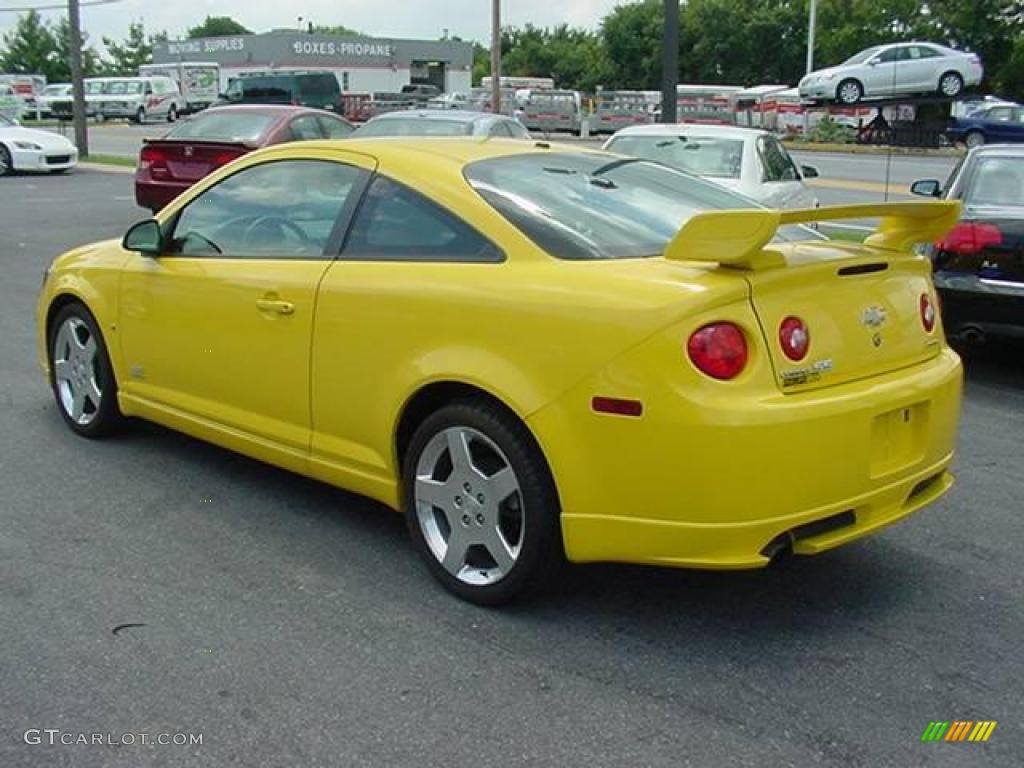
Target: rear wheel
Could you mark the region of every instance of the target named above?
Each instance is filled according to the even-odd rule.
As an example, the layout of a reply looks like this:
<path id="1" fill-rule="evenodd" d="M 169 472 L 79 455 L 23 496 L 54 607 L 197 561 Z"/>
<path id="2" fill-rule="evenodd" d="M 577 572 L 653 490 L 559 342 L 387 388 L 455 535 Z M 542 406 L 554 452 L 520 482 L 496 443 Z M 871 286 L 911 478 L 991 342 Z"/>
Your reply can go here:
<path id="1" fill-rule="evenodd" d="M 67 425 L 79 435 L 91 438 L 107 434 L 119 424 L 122 418 L 117 402 L 117 387 L 107 350 L 95 320 L 89 311 L 80 303 L 72 303 L 61 309 L 50 326 L 48 342 L 51 384 L 58 408 Z"/>
<path id="2" fill-rule="evenodd" d="M 0 177 L 7 175 L 13 172 L 13 162 L 9 150 L 4 145 L 0 144 Z"/>
<path id="3" fill-rule="evenodd" d="M 177 109 L 175 105 L 171 104 L 168 111 L 167 117 L 167 121 L 172 123 L 176 121 L 178 116 Z"/>
<path id="4" fill-rule="evenodd" d="M 140 106 L 136 112 L 134 117 L 134 121 L 139 124 L 144 123 L 146 117 L 146 113 L 144 108 Z"/>
<path id="5" fill-rule="evenodd" d="M 968 148 L 972 148 L 979 147 L 985 144 L 986 140 L 983 134 L 977 130 L 970 130 L 965 137 L 965 143 Z"/>
<path id="6" fill-rule="evenodd" d="M 858 103 L 863 96 L 863 87 L 860 82 L 854 79 L 845 79 L 838 85 L 836 93 L 836 100 L 841 103 L 849 105 Z"/>
<path id="7" fill-rule="evenodd" d="M 943 74 L 940 78 L 938 88 L 940 95 L 951 98 L 958 96 L 962 91 L 964 87 L 964 81 L 961 75 L 954 71 L 950 71 Z"/>
<path id="8" fill-rule="evenodd" d="M 450 591 L 464 599 L 482 605 L 498 605 L 539 590 L 563 560 L 557 495 L 547 465 L 534 441 L 520 421 L 498 407 L 484 401 L 464 401 L 445 406 L 426 419 L 414 433 L 404 460 L 403 477 L 406 516 L 412 539 L 434 576 Z"/>

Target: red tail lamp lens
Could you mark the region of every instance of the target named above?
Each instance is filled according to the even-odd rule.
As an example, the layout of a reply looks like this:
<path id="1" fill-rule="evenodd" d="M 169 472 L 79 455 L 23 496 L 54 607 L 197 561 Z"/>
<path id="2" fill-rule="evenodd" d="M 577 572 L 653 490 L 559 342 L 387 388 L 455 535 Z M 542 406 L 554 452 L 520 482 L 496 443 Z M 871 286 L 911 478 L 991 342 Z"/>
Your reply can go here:
<path id="1" fill-rule="evenodd" d="M 697 368 L 710 377 L 721 380 L 731 380 L 741 373 L 745 367 L 748 359 L 748 348 L 743 332 L 733 323 L 714 323 L 702 327 L 690 336 L 687 347 L 690 359 Z"/>
<path id="2" fill-rule="evenodd" d="M 934 329 L 936 321 L 937 313 L 935 305 L 931 298 L 927 293 L 920 296 L 920 311 L 922 324 L 925 330 L 930 333 Z"/>
<path id="3" fill-rule="evenodd" d="M 810 343 L 810 334 L 804 322 L 799 317 L 789 316 L 784 319 L 780 325 L 779 332 L 779 338 L 782 349 L 787 358 L 793 361 L 802 360 L 807 354 Z"/>
<path id="4" fill-rule="evenodd" d="M 1002 231 L 996 226 L 986 222 L 960 222 L 942 239 L 936 244 L 939 250 L 966 255 L 978 253 L 983 251 L 990 247 L 1001 245 L 1003 240 Z"/>

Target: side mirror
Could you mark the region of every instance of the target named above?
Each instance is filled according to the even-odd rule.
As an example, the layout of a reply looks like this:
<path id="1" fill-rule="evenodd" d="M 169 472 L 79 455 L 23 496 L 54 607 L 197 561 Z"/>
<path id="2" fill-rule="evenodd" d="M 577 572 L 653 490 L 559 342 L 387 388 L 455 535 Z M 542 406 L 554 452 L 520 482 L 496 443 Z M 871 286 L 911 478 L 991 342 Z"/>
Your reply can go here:
<path id="1" fill-rule="evenodd" d="M 128 230 L 122 241 L 122 246 L 125 250 L 132 251 L 148 256 L 160 256 L 162 248 L 162 235 L 159 224 L 155 219 L 148 219 L 137 223 Z"/>
<path id="2" fill-rule="evenodd" d="M 804 178 L 818 178 L 820 175 L 818 170 L 816 167 L 807 165 L 801 165 L 801 172 Z"/>
<path id="3" fill-rule="evenodd" d="M 927 197 L 939 197 L 941 190 L 941 185 L 939 181 L 935 180 L 917 180 L 912 183 L 910 190 L 912 194 Z"/>
<path id="4" fill-rule="evenodd" d="M 880 63 L 878 59 L 872 59 L 867 62 L 868 66 L 872 67 L 876 66 Z"/>

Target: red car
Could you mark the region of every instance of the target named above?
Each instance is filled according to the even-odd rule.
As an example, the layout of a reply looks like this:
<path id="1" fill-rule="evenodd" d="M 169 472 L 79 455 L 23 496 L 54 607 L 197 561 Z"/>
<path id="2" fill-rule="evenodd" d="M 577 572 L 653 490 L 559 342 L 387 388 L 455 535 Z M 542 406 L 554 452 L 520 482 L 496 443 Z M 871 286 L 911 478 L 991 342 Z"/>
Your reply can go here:
<path id="1" fill-rule="evenodd" d="M 296 140 L 345 138 L 354 130 L 354 126 L 346 120 L 330 112 L 288 105 L 235 105 L 209 108 L 180 123 L 162 138 L 144 140 L 136 172 L 135 191 L 137 204 L 156 212 L 190 186 L 223 165 L 255 149 Z"/>

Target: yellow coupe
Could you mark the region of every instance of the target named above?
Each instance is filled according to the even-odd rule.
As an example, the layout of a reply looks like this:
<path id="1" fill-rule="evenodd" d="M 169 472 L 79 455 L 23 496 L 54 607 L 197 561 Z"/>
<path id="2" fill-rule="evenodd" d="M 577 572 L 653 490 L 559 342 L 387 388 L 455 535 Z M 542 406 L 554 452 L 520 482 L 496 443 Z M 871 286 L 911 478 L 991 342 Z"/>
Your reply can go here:
<path id="1" fill-rule="evenodd" d="M 110 432 L 124 415 L 140 417 L 371 497 L 406 513 L 413 540 L 439 581 L 462 598 L 493 605 L 539 587 L 561 561 L 618 561 L 705 568 L 752 568 L 783 552 L 814 554 L 878 530 L 939 498 L 949 487 L 961 392 L 961 362 L 945 343 L 927 259 L 914 255 L 913 245 L 940 237 L 959 218 L 957 202 L 922 202 L 779 212 L 765 209 L 687 174 L 635 158 L 523 141 L 484 139 L 383 140 L 296 143 L 252 153 L 216 172 L 118 240 L 81 247 L 58 258 L 47 273 L 38 308 L 39 355 L 63 418 L 74 431 L 89 438 Z M 864 245 L 825 241 L 799 224 L 846 217 L 880 217 L 881 225 Z"/>

